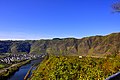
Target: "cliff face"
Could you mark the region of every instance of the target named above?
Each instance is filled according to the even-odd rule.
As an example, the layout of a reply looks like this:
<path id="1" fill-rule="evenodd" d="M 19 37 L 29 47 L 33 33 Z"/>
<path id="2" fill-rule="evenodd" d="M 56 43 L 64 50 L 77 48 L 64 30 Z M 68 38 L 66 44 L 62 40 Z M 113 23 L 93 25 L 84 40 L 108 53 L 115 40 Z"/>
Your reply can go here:
<path id="1" fill-rule="evenodd" d="M 115 33 L 105 36 L 96 36 L 81 38 L 83 39 L 67 38 L 63 39 L 55 38 L 52 40 L 38 40 L 22 41 L 0 41 L 0 53 L 34 53 L 32 54 L 39 53 L 47 53 L 45 52 L 52 54 L 56 54 L 56 55 L 60 54 L 65 55 L 95 55 L 110 54 L 119 53 L 120 51 L 120 33 Z"/>

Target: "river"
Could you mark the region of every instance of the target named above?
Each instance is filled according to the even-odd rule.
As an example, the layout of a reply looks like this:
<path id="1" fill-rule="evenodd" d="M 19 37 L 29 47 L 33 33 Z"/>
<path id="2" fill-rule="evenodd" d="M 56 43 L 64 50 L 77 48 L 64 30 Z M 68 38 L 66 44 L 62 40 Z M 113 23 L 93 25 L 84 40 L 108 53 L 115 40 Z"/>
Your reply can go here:
<path id="1" fill-rule="evenodd" d="M 34 60 L 27 64 L 20 67 L 18 71 L 17 71 L 11 76 L 6 80 L 24 80 L 24 78 L 28 71 L 31 67 L 32 65 L 40 63 L 42 60 L 43 59 L 37 59 L 39 60 Z M 28 77 L 29 78 L 31 76 L 32 72 L 31 71 Z M 36 66 L 34 66 L 32 70 L 36 69 Z"/>

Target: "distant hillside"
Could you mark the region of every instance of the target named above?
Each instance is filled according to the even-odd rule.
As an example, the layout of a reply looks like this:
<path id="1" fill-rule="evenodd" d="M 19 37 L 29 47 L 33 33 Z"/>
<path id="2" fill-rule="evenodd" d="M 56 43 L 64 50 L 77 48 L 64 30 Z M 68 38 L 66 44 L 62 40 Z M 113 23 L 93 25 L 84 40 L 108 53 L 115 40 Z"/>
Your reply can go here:
<path id="1" fill-rule="evenodd" d="M 34 40 L 18 41 L 0 41 L 0 53 L 29 53 L 33 54 L 38 53 L 36 54 L 41 53 L 46 53 L 46 52 L 50 54 L 61 55 L 69 55 L 67 54 L 72 55 L 100 55 L 113 54 L 120 53 L 120 33 L 112 33 L 112 34 L 105 36 L 95 36 L 87 37 L 80 39 L 70 38 L 58 39 L 60 38 L 55 38 L 52 40 Z"/>

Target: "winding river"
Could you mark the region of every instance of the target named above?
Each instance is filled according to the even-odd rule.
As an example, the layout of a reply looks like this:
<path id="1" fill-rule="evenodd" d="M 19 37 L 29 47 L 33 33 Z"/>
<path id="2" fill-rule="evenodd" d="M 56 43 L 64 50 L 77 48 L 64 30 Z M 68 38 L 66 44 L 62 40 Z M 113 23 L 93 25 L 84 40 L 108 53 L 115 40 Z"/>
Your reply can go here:
<path id="1" fill-rule="evenodd" d="M 17 71 L 11 76 L 6 80 L 24 80 L 24 78 L 28 71 L 31 67 L 32 66 L 35 64 L 37 64 L 41 62 L 43 60 L 41 59 L 36 59 L 38 60 L 34 60 L 27 64 L 20 67 L 18 71 Z M 29 78 L 31 76 L 32 72 L 31 71 L 28 77 Z M 36 69 L 36 67 L 35 65 L 32 69 L 32 70 Z"/>

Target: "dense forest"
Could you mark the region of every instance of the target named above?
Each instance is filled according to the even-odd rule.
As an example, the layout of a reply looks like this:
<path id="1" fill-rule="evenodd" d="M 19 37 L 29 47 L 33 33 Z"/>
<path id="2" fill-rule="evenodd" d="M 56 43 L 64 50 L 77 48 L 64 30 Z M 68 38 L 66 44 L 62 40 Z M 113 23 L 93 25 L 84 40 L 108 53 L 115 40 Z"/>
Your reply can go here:
<path id="1" fill-rule="evenodd" d="M 101 36 L 97 35 L 98 36 L 85 37 L 80 39 L 70 38 L 65 38 L 61 39 L 59 38 L 55 38 L 51 40 L 33 40 L 17 41 L 0 41 L 0 53 L 28 53 L 33 54 L 31 53 L 35 54 L 46 53 L 57 55 L 83 55 L 102 56 L 112 54 L 119 54 L 120 50 L 120 33 L 113 33 L 105 36 Z"/>

